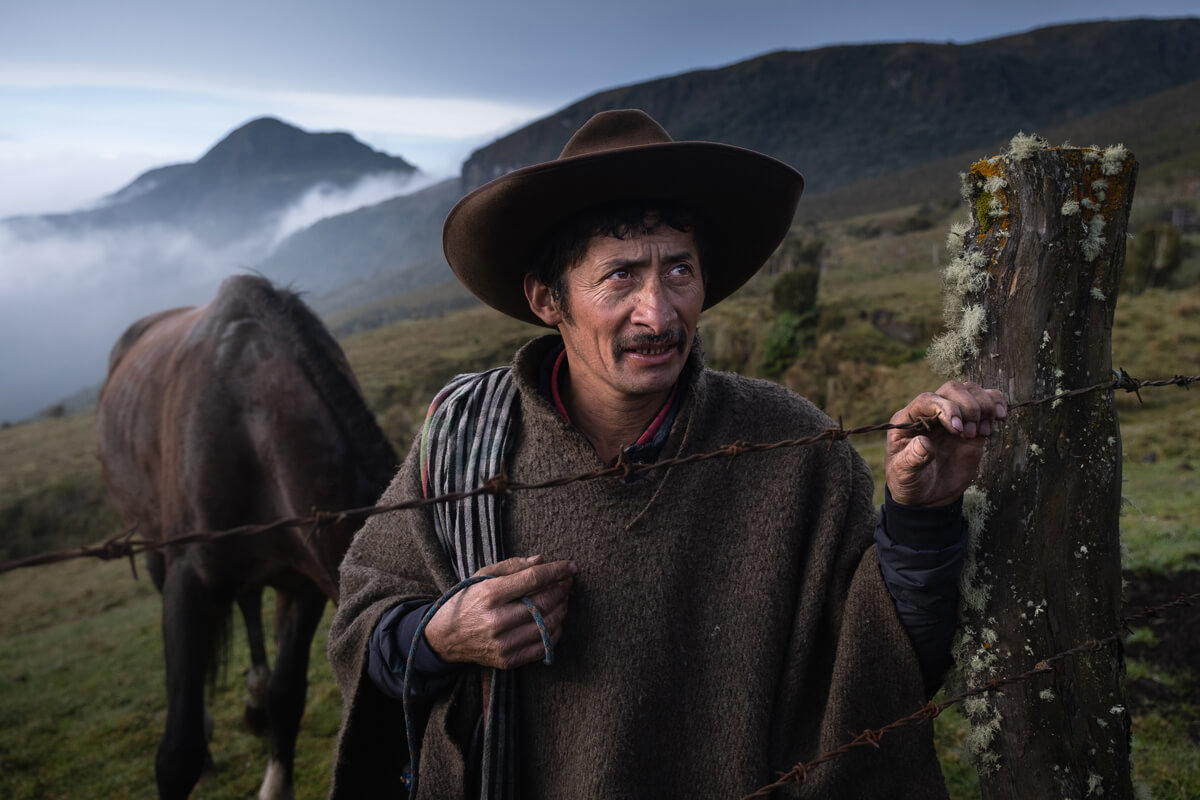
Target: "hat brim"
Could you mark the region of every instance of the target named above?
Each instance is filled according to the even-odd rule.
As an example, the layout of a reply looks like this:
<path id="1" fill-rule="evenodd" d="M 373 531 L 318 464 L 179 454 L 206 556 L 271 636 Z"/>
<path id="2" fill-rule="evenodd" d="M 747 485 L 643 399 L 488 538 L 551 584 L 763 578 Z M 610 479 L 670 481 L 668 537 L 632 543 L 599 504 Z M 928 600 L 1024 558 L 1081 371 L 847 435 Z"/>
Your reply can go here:
<path id="1" fill-rule="evenodd" d="M 443 230 L 443 246 L 448 263 L 461 282 L 481 300 L 511 317 L 542 325 L 527 303 L 522 284 L 540 247 L 560 224 L 581 211 L 616 201 L 646 199 L 673 202 L 691 209 L 703 220 L 706 249 L 702 266 L 706 276 L 705 309 L 736 291 L 762 266 L 789 231 L 803 187 L 803 177 L 792 167 L 766 155 L 731 145 L 694 141 L 680 141 L 615 149 L 529 166 L 498 178 L 465 195 L 448 214 Z"/>

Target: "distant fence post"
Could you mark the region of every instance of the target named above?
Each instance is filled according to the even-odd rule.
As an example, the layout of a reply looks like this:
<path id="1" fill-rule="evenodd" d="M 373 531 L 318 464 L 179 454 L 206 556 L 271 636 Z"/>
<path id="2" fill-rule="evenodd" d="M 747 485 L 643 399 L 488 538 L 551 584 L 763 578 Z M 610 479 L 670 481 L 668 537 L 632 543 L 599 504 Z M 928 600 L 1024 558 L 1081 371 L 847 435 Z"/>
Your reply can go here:
<path id="1" fill-rule="evenodd" d="M 1006 154 L 977 162 L 963 178 L 963 194 L 972 211 L 972 222 L 952 229 L 948 246 L 957 254 L 945 274 L 947 331 L 930 347 L 930 359 L 940 371 L 1003 389 L 1011 402 L 1045 396 L 1111 379 L 1111 333 L 1137 165 L 1125 148 L 1051 148 L 1038 138 L 1018 135 Z M 1116 411 L 1111 392 L 1093 393 L 1014 411 L 992 436 L 976 483 L 965 502 L 973 544 L 963 574 L 959 632 L 955 648 L 958 677 L 968 688 L 1035 668 L 1039 659 L 1112 633 L 1119 626 L 1122 586 L 1119 534 L 1122 450 Z M 969 741 L 985 800 L 1021 798 L 1128 798 L 1132 796 L 1123 653 L 1119 643 L 1066 659 L 1049 673 L 967 701 L 963 707 L 973 726 Z"/>

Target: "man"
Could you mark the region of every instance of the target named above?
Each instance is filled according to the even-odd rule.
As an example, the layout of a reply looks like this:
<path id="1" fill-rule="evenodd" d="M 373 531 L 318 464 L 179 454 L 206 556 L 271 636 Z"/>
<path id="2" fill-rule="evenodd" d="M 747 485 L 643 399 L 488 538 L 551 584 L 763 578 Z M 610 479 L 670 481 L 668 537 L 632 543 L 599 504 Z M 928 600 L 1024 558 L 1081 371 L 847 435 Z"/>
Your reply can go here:
<path id="1" fill-rule="evenodd" d="M 976 470 L 984 440 L 1006 407 L 1000 392 L 951 382 L 897 412 L 894 421 L 930 419 L 931 429 L 891 432 L 887 448 L 888 504 L 877 531 L 869 471 L 848 443 L 782 450 L 664 468 L 635 476 L 457 502 L 370 520 L 341 565 L 341 599 L 328 650 L 346 702 L 331 797 L 396 796 L 407 764 L 419 797 L 741 797 L 867 727 L 877 727 L 919 707 L 945 670 L 963 542 L 960 497 Z M 831 424 L 813 405 L 774 384 L 706 370 L 695 336 L 700 312 L 733 292 L 757 270 L 787 233 L 802 189 L 802 177 L 788 166 L 753 151 L 713 143 L 677 142 L 641 111 L 598 114 L 574 135 L 558 160 L 516 171 L 470 193 L 450 212 L 444 231 L 445 252 L 455 273 L 479 297 L 509 315 L 558 329 L 517 352 L 512 368 L 458 378 L 435 399 L 426 428 L 382 502 L 467 490 L 501 472 L 524 484 L 590 471 L 610 463 L 656 463 L 742 441 L 767 442 L 813 434 Z M 879 750 L 859 751 L 815 771 L 797 792 L 804 797 L 937 797 L 945 794 L 927 728 L 893 733 Z"/>

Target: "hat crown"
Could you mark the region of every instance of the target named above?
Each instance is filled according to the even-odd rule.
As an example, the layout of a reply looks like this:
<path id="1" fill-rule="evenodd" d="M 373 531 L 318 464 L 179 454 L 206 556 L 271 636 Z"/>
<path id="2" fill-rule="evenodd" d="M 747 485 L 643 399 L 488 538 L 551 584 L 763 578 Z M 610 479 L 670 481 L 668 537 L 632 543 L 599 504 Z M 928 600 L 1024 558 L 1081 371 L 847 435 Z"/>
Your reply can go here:
<path id="1" fill-rule="evenodd" d="M 591 154 L 620 148 L 668 143 L 674 141 L 665 129 L 645 112 L 635 109 L 623 109 L 600 112 L 592 117 L 570 138 L 558 158 L 562 159 Z"/>

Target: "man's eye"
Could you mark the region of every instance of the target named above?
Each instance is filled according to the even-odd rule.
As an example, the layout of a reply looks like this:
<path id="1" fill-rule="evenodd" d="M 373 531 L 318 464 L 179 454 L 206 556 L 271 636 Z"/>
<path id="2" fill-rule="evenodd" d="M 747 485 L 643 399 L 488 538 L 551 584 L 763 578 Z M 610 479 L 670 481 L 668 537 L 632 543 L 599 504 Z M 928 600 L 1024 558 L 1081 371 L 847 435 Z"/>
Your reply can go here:
<path id="1" fill-rule="evenodd" d="M 686 263 L 680 263 L 672 267 L 671 273 L 675 275 L 690 275 L 694 273 L 694 271 L 691 265 Z"/>
<path id="2" fill-rule="evenodd" d="M 611 280 L 623 280 L 629 277 L 630 274 L 628 270 L 620 269 L 619 270 L 615 270 L 609 273 L 607 277 Z"/>

